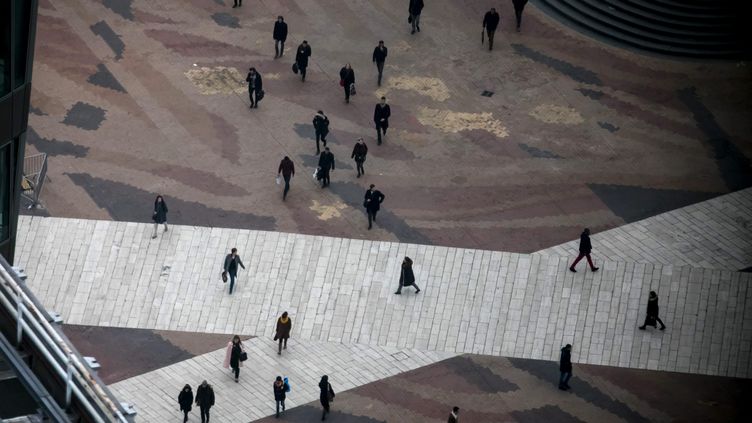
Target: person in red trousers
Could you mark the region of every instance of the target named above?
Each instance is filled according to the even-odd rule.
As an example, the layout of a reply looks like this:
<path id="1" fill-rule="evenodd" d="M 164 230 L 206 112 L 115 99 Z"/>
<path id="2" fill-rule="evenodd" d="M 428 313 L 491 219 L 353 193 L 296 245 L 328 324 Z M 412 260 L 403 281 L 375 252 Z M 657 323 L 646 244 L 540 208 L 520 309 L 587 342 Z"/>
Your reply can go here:
<path id="1" fill-rule="evenodd" d="M 586 257 L 592 271 L 595 272 L 600 268 L 594 266 L 593 262 L 590 255 L 592 248 L 591 242 L 589 236 L 591 231 L 587 228 L 585 228 L 581 235 L 580 239 L 579 250 L 579 254 L 568 270 L 576 273 L 575 267 L 580 260 L 584 257 Z"/>

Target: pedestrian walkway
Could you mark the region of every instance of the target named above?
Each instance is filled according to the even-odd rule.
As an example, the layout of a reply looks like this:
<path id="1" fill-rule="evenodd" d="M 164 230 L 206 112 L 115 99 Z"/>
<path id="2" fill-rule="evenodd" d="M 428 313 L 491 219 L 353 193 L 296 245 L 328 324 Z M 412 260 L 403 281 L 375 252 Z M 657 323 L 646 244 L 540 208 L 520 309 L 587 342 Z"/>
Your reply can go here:
<path id="1" fill-rule="evenodd" d="M 410 349 L 349 344 L 291 340 L 282 356 L 277 355 L 276 343 L 269 339 L 254 338 L 245 343 L 249 358 L 241 369 L 239 383 L 235 383 L 231 372 L 221 367 L 225 356 L 224 348 L 122 381 L 109 386 L 117 396 L 137 405 L 139 421 L 148 422 L 164 422 L 176 420 L 181 414 L 178 410 L 176 399 L 181 387 L 188 383 L 195 389 L 205 379 L 213 386 L 217 402 L 211 410 L 212 421 L 225 422 L 247 422 L 275 413 L 275 406 L 272 384 L 276 376 L 289 377 L 291 390 L 285 403 L 287 409 L 316 400 L 319 396 L 318 383 L 322 375 L 327 373 L 336 393 L 425 366 L 456 355 L 443 352 L 427 352 Z M 198 417 L 198 409 L 194 407 L 194 416 Z"/>
<path id="2" fill-rule="evenodd" d="M 20 218 L 18 263 L 27 270 L 31 287 L 48 308 L 60 312 L 67 323 L 205 332 L 240 333 L 271 337 L 277 315 L 288 310 L 296 323 L 295 339 L 458 353 L 471 353 L 551 360 L 557 359 L 561 344 L 574 344 L 573 362 L 739 377 L 752 376 L 752 364 L 749 359 L 752 337 L 752 291 L 750 274 L 720 269 L 604 260 L 598 273 L 584 271 L 574 274 L 567 270 L 571 255 L 520 254 L 246 230 L 176 226 L 156 240 L 151 240 L 149 224 L 50 218 Z M 218 276 L 224 254 L 235 246 L 249 269 L 240 273 L 238 291 L 230 297 Z M 643 318 L 649 290 L 660 292 L 661 317 L 669 328 L 664 332 L 636 330 Z M 424 291 L 394 296 L 400 263 L 405 254 L 413 258 L 416 276 Z M 712 200 L 703 204 L 708 217 L 724 211 L 724 202 Z M 670 212 L 662 216 L 667 232 L 677 220 Z M 595 237 L 595 252 L 601 247 Z M 750 190 L 740 193 L 746 200 Z"/>

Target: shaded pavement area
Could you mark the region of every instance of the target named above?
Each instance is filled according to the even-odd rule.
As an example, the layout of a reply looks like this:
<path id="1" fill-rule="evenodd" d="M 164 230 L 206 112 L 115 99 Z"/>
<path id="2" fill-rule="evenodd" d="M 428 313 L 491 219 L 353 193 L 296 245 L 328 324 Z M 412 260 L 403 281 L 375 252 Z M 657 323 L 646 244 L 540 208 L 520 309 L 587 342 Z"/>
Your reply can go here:
<path id="1" fill-rule="evenodd" d="M 572 389 L 565 392 L 557 389 L 558 367 L 557 362 L 472 355 L 462 355 L 337 394 L 328 421 L 353 423 L 422 422 L 444 422 L 453 406 L 461 407 L 460 421 L 479 423 L 518 422 L 667 422 L 671 421 L 694 422 L 720 422 L 749 421 L 752 416 L 752 407 L 745 401 L 752 392 L 752 380 L 574 364 L 574 375 L 570 382 Z M 312 422 L 320 419 L 321 407 L 317 401 L 286 411 L 280 420 L 270 416 L 256 422 Z M 333 387 L 337 391 L 336 380 L 331 380 Z M 294 390 L 287 395 L 295 396 Z"/>

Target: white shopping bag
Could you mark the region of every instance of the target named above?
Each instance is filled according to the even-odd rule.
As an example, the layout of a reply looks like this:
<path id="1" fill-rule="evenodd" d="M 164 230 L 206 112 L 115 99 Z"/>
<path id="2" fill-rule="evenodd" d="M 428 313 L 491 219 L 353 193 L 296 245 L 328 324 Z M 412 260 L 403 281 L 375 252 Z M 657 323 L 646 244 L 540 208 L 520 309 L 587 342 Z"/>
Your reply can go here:
<path id="1" fill-rule="evenodd" d="M 281 183 L 281 176 L 279 175 L 277 175 L 275 179 L 277 185 L 280 185 Z"/>

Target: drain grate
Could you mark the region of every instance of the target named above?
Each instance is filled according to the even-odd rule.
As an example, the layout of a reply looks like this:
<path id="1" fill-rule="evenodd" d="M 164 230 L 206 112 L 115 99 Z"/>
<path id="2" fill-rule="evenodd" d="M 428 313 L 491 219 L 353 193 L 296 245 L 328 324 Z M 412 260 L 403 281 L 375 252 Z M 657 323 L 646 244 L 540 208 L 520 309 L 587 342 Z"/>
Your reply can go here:
<path id="1" fill-rule="evenodd" d="M 409 356 L 404 352 L 401 351 L 393 354 L 391 354 L 391 356 L 400 361 L 409 358 Z"/>

